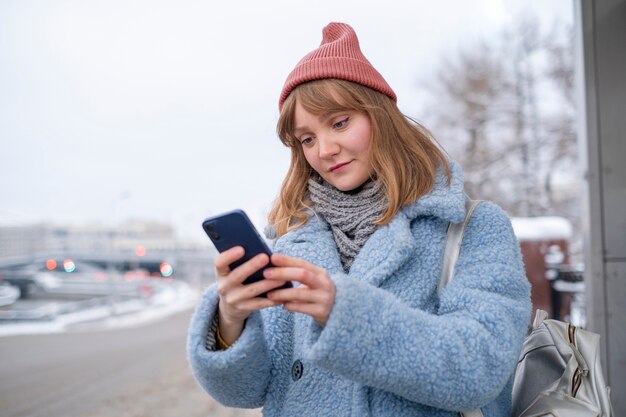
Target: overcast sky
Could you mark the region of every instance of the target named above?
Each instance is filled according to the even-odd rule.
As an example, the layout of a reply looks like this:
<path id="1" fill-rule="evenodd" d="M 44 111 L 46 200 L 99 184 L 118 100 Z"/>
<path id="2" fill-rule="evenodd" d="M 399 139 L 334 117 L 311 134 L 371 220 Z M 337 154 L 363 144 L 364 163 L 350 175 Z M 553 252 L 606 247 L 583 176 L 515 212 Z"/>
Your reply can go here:
<path id="1" fill-rule="evenodd" d="M 327 0 L 300 2 L 289 0 L 249 1 L 143 0 L 0 0 L 0 225 L 51 222 L 56 224 L 119 223 L 131 217 L 173 223 L 181 239 L 205 240 L 199 224 L 205 216 L 236 208 L 245 208 L 257 224 L 261 225 L 287 169 L 289 152 L 276 138 L 277 99 L 285 78 L 300 58 L 320 44 L 322 27 L 331 21 L 343 21 L 354 26 L 365 54 L 397 93 L 401 110 L 419 120 L 423 104 L 419 85 L 434 72 L 441 59 L 510 25 L 522 6 L 533 11 L 545 25 L 572 21 L 571 0 L 472 0 L 407 1 Z"/>

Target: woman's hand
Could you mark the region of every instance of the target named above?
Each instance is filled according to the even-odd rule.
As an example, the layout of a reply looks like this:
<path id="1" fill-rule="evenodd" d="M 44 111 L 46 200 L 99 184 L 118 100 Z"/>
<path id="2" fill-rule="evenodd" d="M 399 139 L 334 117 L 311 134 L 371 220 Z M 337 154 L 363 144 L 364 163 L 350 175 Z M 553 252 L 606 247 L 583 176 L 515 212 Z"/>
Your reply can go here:
<path id="1" fill-rule="evenodd" d="M 270 300 L 282 303 L 287 310 L 307 314 L 314 318 L 320 326 L 325 326 L 335 301 L 336 288 L 325 269 L 316 266 L 302 259 L 289 257 L 281 254 L 274 254 L 271 259 L 274 267 L 264 270 L 264 276 L 270 281 L 278 281 L 282 285 L 286 281 L 298 281 L 300 286 L 293 288 L 274 290 L 267 295 Z"/>
<path id="2" fill-rule="evenodd" d="M 265 254 L 260 254 L 239 266 L 231 271 L 229 265 L 244 256 L 243 247 L 237 246 L 221 253 L 215 258 L 216 277 L 219 295 L 219 326 L 220 334 L 226 343 L 231 344 L 235 342 L 242 333 L 245 320 L 253 311 L 281 304 L 274 300 L 258 297 L 263 293 L 276 288 L 283 284 L 281 281 L 263 280 L 243 286 L 243 281 L 269 263 L 269 257 Z"/>

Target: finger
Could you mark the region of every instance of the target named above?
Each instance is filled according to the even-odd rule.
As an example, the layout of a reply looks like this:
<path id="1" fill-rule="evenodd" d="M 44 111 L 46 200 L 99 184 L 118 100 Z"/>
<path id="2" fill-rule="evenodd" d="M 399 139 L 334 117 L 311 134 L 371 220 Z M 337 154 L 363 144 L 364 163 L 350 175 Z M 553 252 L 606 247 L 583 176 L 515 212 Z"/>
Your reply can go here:
<path id="1" fill-rule="evenodd" d="M 223 316 L 226 324 L 228 321 L 227 317 L 235 318 L 235 321 L 239 321 L 243 322 L 253 311 L 269 307 L 278 306 L 283 303 L 265 298 L 252 298 L 244 301 L 233 306 L 228 306 L 220 301 L 220 321 Z"/>
<path id="2" fill-rule="evenodd" d="M 316 304 L 297 302 L 287 302 L 283 304 L 285 309 L 289 311 L 302 313 L 310 316 L 319 321 L 322 317 L 326 318 L 322 320 L 325 324 L 328 314 L 323 306 Z"/>
<path id="3" fill-rule="evenodd" d="M 309 287 L 319 287 L 320 279 L 317 273 L 300 267 L 273 267 L 265 270 L 264 273 L 264 277 L 271 280 L 292 281 L 296 281 Z"/>
<path id="4" fill-rule="evenodd" d="M 326 305 L 331 303 L 330 294 L 324 291 L 306 289 L 299 287 L 298 288 L 282 289 L 275 290 L 268 293 L 268 298 L 274 301 L 277 301 L 285 303 L 292 302 L 296 302 L 314 304 L 322 304 Z"/>
<path id="5" fill-rule="evenodd" d="M 323 269 L 303 259 L 299 258 L 291 257 L 286 255 L 280 254 L 273 254 L 271 259 L 273 265 L 277 266 L 294 267 L 298 267 L 310 270 L 316 272 L 323 270 Z"/>
<path id="6" fill-rule="evenodd" d="M 236 246 L 221 253 L 215 258 L 214 263 L 218 276 L 225 276 L 229 274 L 230 270 L 229 265 L 241 258 L 244 254 L 244 249 L 240 246 Z"/>
<path id="7" fill-rule="evenodd" d="M 283 304 L 277 301 L 264 298 L 254 298 L 241 303 L 240 308 L 249 312 L 250 312 L 270 307 L 274 307 Z"/>
<path id="8" fill-rule="evenodd" d="M 232 292 L 241 286 L 244 281 L 255 272 L 265 266 L 269 263 L 269 257 L 265 254 L 260 254 L 231 271 L 229 270 L 228 274 L 218 277 L 218 290 L 221 296 L 229 303 L 235 302 L 241 299 L 241 296 L 235 298 L 238 292 Z"/>
<path id="9" fill-rule="evenodd" d="M 226 302 L 230 304 L 241 303 L 253 298 L 257 298 L 262 294 L 280 287 L 285 284 L 281 281 L 275 281 L 264 279 L 251 284 L 241 285 L 230 290 L 230 291 L 226 296 Z"/>
<path id="10" fill-rule="evenodd" d="M 235 283 L 241 283 L 253 274 L 264 267 L 269 264 L 270 259 L 267 254 L 261 253 L 237 267 L 233 269 L 230 273 L 231 280 Z"/>

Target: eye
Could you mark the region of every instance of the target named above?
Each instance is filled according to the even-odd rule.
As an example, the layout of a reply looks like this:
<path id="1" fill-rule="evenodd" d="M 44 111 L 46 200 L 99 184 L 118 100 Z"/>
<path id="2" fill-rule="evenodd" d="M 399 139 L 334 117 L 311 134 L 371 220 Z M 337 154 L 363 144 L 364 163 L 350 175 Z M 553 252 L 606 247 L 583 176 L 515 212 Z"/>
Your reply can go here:
<path id="1" fill-rule="evenodd" d="M 312 143 L 314 139 L 315 138 L 308 136 L 310 137 L 306 137 L 299 139 L 299 140 L 302 145 L 308 145 Z"/>
<path id="2" fill-rule="evenodd" d="M 333 124 L 333 128 L 337 129 L 341 129 L 345 127 L 347 125 L 349 118 L 350 117 L 347 117 Z"/>

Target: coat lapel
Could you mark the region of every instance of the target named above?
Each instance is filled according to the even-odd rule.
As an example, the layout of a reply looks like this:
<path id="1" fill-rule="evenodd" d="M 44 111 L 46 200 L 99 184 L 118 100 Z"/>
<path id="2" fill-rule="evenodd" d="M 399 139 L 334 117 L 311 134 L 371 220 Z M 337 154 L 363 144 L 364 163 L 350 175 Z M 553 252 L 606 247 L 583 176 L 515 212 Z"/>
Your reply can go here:
<path id="1" fill-rule="evenodd" d="M 386 279 L 394 273 L 414 252 L 416 244 L 411 232 L 410 221 L 403 213 L 399 213 L 390 223 L 377 229 L 371 236 L 361 250 L 355 260 L 350 270 L 349 275 L 357 277 L 375 286 L 380 287 Z"/>
<path id="2" fill-rule="evenodd" d="M 454 162 L 450 160 L 451 182 L 448 188 L 447 179 L 442 169 L 437 172 L 434 189 L 428 194 L 419 199 L 414 203 L 403 208 L 390 223 L 379 228 L 370 238 L 361 250 L 350 270 L 350 275 L 361 278 L 378 287 L 407 261 L 410 256 L 414 256 L 417 243 L 411 229 L 412 220 L 426 216 L 438 217 L 450 222 L 458 222 L 463 220 L 465 212 L 465 202 L 466 198 L 463 188 L 463 182 L 460 167 Z"/>
<path id="3" fill-rule="evenodd" d="M 377 229 L 368 240 L 359 253 L 351 267 L 349 275 L 365 281 L 375 286 L 380 286 L 393 272 L 399 268 L 414 251 L 416 243 L 412 236 L 410 228 L 410 221 L 404 213 L 399 213 L 390 223 Z M 332 233 L 327 223 L 313 215 L 306 224 L 281 238 L 276 242 L 275 250 L 291 256 L 304 258 L 317 265 L 326 269 L 330 273 L 344 272 Z"/>

